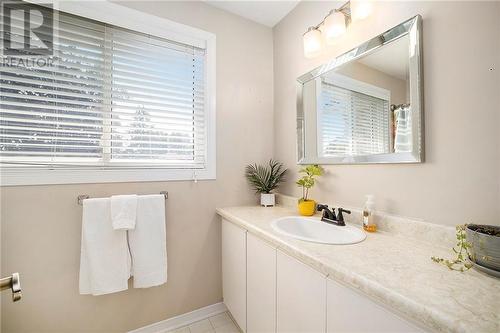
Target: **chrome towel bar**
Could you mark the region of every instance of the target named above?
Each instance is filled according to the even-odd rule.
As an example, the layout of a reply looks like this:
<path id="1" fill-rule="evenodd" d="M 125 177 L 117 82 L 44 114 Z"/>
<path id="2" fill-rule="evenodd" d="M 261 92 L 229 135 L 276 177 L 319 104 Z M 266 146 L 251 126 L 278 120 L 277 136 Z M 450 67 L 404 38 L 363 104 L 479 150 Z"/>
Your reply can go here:
<path id="1" fill-rule="evenodd" d="M 77 200 L 78 205 L 83 205 L 83 200 L 91 198 L 90 197 L 90 196 L 86 194 L 80 194 L 82 195 L 78 195 Z M 161 191 L 160 194 L 164 195 L 166 201 L 167 198 L 168 200 L 168 191 Z"/>
<path id="2" fill-rule="evenodd" d="M 2 291 L 10 288 L 12 293 L 12 301 L 15 302 L 20 300 L 22 296 L 21 290 L 20 279 L 19 273 L 13 273 L 11 276 L 0 279 L 0 290 Z"/>

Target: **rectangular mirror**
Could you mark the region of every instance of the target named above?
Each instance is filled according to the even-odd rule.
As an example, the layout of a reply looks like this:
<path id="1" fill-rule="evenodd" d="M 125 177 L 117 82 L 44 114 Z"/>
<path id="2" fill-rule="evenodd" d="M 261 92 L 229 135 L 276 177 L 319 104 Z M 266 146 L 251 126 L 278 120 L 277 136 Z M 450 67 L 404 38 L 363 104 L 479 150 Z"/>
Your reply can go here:
<path id="1" fill-rule="evenodd" d="M 297 123 L 298 151 L 298 164 L 353 164 L 376 163 L 418 163 L 423 161 L 423 99 L 422 78 L 421 17 L 416 16 L 327 63 L 305 74 L 298 78 Z"/>

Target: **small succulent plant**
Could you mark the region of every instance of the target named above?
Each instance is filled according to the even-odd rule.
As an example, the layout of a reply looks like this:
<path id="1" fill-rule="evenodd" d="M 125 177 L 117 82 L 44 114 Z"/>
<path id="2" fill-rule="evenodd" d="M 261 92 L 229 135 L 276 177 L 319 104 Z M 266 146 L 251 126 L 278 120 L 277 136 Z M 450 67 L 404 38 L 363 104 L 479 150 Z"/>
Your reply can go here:
<path id="1" fill-rule="evenodd" d="M 255 164 L 247 165 L 245 171 L 245 176 L 252 187 L 255 189 L 256 193 L 263 193 L 268 194 L 279 186 L 279 184 L 285 180 L 284 178 L 287 172 L 282 163 L 272 159 L 267 163 L 269 164 L 264 166 Z"/>

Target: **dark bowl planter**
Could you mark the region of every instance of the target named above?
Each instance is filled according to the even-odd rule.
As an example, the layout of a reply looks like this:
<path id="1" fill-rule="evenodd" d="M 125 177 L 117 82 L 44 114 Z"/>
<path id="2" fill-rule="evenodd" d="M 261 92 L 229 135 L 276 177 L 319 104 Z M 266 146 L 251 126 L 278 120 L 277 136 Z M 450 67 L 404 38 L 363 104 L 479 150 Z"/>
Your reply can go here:
<path id="1" fill-rule="evenodd" d="M 468 224 L 466 230 L 467 241 L 471 244 L 471 252 L 473 261 L 482 266 L 500 272 L 500 226 L 484 225 Z"/>

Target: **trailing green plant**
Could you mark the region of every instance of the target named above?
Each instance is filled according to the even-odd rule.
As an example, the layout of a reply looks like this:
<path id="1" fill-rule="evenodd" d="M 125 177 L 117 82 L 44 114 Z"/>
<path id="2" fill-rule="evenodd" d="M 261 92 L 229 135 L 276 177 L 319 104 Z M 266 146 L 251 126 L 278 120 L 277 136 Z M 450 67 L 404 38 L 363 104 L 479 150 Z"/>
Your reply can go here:
<path id="1" fill-rule="evenodd" d="M 435 262 L 442 264 L 446 266 L 451 270 L 463 272 L 471 268 L 473 265 L 471 261 L 472 256 L 469 250 L 471 248 L 471 244 L 466 240 L 466 234 L 465 230 L 467 225 L 456 225 L 456 236 L 457 240 L 456 247 L 458 248 L 453 247 L 452 249 L 456 256 L 455 260 L 450 260 L 436 257 L 432 256 L 431 259 Z"/>
<path id="2" fill-rule="evenodd" d="M 300 187 L 302 187 L 302 197 L 299 201 L 307 201 L 308 199 L 309 189 L 313 187 L 315 183 L 315 177 L 323 175 L 323 169 L 319 165 L 315 164 L 316 165 L 309 165 L 299 170 L 299 173 L 305 174 L 301 178 L 296 181 L 296 184 Z"/>
<path id="3" fill-rule="evenodd" d="M 282 163 L 272 159 L 270 159 L 267 165 L 259 165 L 255 164 L 247 165 L 245 169 L 245 176 L 251 186 L 255 189 L 256 193 L 263 193 L 268 194 L 279 186 L 279 184 L 285 180 L 285 176 L 287 171 Z"/>

